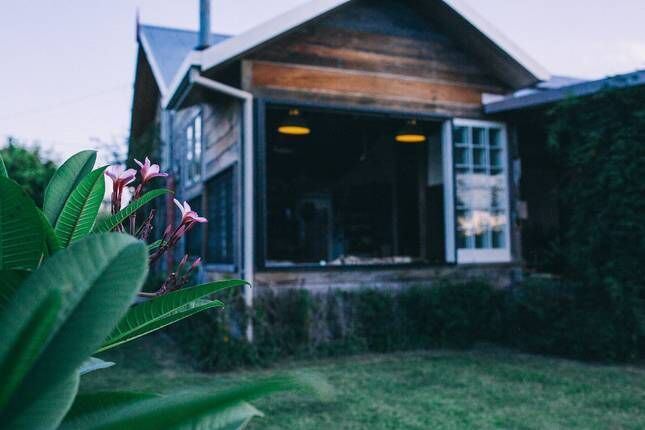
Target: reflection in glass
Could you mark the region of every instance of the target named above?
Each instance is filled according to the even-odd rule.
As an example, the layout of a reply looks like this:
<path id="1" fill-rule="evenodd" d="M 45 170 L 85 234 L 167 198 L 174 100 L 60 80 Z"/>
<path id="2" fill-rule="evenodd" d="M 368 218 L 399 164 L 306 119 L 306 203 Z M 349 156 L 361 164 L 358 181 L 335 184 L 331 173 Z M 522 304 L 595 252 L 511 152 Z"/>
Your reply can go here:
<path id="1" fill-rule="evenodd" d="M 457 220 L 457 244 L 460 249 L 497 249 L 506 247 L 507 216 L 506 199 L 507 188 L 502 137 L 500 129 L 476 127 L 456 127 L 455 154 L 456 170 L 455 181 Z"/>

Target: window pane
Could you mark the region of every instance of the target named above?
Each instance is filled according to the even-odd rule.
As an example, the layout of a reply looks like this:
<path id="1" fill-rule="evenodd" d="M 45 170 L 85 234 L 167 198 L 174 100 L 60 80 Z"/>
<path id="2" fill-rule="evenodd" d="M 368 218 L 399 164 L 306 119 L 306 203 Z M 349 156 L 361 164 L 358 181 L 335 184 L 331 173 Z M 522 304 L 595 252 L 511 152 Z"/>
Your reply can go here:
<path id="1" fill-rule="evenodd" d="M 466 131 L 461 131 L 462 135 L 472 135 L 472 147 L 463 148 L 455 141 L 454 153 L 456 164 L 455 186 L 457 217 L 457 245 L 459 249 L 482 249 L 503 248 L 507 247 L 505 236 L 507 227 L 506 202 L 508 189 L 504 162 L 505 150 L 500 129 L 480 127 L 466 128 Z"/>
<path id="2" fill-rule="evenodd" d="M 491 168 L 502 168 L 503 164 L 502 151 L 501 149 L 491 149 L 490 152 L 490 162 Z"/>
<path id="3" fill-rule="evenodd" d="M 462 249 L 466 249 L 471 247 L 472 240 L 472 235 L 471 222 L 472 216 L 468 211 L 464 210 L 457 210 L 457 236 L 458 248 Z"/>
<path id="4" fill-rule="evenodd" d="M 208 229 L 207 261 L 210 263 L 221 264 L 234 264 L 234 190 L 233 169 L 230 168 L 207 183 L 207 210 L 209 221 L 207 225 Z"/>
<path id="5" fill-rule="evenodd" d="M 469 163 L 469 154 L 470 150 L 468 148 L 458 147 L 456 148 L 455 149 L 455 161 L 457 165 L 468 165 Z"/>
<path id="6" fill-rule="evenodd" d="M 191 161 L 193 158 L 193 150 L 194 142 L 193 135 L 194 137 L 192 125 L 186 128 L 186 152 L 187 160 Z"/>
<path id="7" fill-rule="evenodd" d="M 474 163 L 476 167 L 484 167 L 484 169 L 487 165 L 486 149 L 475 148 L 473 151 L 474 159 Z"/>
<path id="8" fill-rule="evenodd" d="M 501 212 L 497 212 L 494 219 L 493 227 L 491 231 L 492 237 L 492 247 L 497 249 L 501 248 L 505 248 L 505 238 L 506 218 L 505 214 Z"/>
<path id="9" fill-rule="evenodd" d="M 455 127 L 454 132 L 454 140 L 456 144 L 466 144 L 468 143 L 468 139 L 467 135 L 468 131 L 468 128 L 464 127 Z"/>
<path id="10" fill-rule="evenodd" d="M 485 136 L 486 130 L 482 128 L 474 128 L 472 129 L 473 139 L 473 145 L 476 146 L 484 146 L 485 144 Z"/>
<path id="11" fill-rule="evenodd" d="M 489 144 L 492 147 L 502 148 L 501 131 L 501 129 L 492 128 L 488 130 L 490 134 L 489 135 L 490 137 Z"/>

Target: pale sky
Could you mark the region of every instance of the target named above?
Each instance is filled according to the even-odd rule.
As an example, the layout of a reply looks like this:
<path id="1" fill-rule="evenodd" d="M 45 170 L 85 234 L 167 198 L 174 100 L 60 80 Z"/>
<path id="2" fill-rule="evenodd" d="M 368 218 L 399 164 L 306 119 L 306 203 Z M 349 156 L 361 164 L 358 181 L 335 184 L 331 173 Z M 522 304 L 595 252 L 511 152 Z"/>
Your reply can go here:
<path id="1" fill-rule="evenodd" d="M 191 29 L 197 29 L 197 0 L 0 0 L 0 140 L 9 135 L 29 141 L 40 141 L 41 145 L 61 157 L 95 146 L 97 140 L 110 143 L 124 141 L 128 134 L 136 49 L 135 34 L 135 17 L 137 7 L 143 23 Z M 464 0 L 507 36 L 552 73 L 588 78 L 596 78 L 645 68 L 645 5 L 643 0 Z M 302 0 L 212 0 L 213 32 L 236 34 L 306 1 Z"/>

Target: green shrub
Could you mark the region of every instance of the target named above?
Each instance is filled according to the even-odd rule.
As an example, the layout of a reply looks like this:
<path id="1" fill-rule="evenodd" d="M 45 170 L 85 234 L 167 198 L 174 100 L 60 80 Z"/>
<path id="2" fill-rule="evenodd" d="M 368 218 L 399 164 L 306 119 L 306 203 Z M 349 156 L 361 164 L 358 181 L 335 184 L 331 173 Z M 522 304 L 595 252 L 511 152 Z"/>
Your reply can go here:
<path id="1" fill-rule="evenodd" d="M 589 97 L 573 99 L 559 105 L 550 112 L 549 145 L 559 164 L 560 175 L 558 189 L 561 229 L 558 244 L 558 260 L 562 263 L 566 297 L 557 299 L 558 305 L 564 299 L 566 316 L 557 317 L 557 323 L 565 327 L 569 338 L 559 336 L 555 327 L 553 339 L 544 339 L 549 345 L 534 345 L 577 357 L 618 360 L 632 359 L 642 355 L 645 348 L 645 253 L 645 180 L 645 88 L 635 88 L 606 90 Z"/>
<path id="2" fill-rule="evenodd" d="M 271 290 L 258 292 L 254 300 L 254 343 L 248 344 L 238 329 L 247 316 L 241 298 L 227 297 L 227 303 L 238 303 L 226 312 L 199 315 L 176 326 L 170 333 L 192 361 L 195 366 L 203 370 L 225 370 L 244 365 L 268 365 L 276 361 L 291 357 L 310 358 L 353 354 L 363 352 L 385 352 L 436 347 L 467 347 L 478 341 L 493 341 L 501 338 L 501 309 L 502 293 L 483 282 L 453 283 L 441 283 L 434 286 L 420 286 L 392 290 L 382 289 L 332 290 L 322 293 L 293 289 L 277 292 Z"/>

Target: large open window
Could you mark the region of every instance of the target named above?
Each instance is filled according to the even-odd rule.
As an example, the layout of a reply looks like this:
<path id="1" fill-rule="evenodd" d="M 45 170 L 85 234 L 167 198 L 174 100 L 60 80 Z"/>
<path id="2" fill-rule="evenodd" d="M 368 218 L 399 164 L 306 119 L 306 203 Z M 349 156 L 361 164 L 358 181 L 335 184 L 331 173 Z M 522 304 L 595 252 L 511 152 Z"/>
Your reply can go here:
<path id="1" fill-rule="evenodd" d="M 401 143 L 395 141 L 395 136 L 406 124 L 406 119 L 377 115 L 346 113 L 300 108 L 297 128 L 287 129 L 300 135 L 286 135 L 277 131 L 289 118 L 289 109 L 273 106 L 266 109 L 266 265 L 270 267 L 286 267 L 300 265 L 316 265 L 323 266 L 434 263 L 444 262 L 443 194 L 440 132 L 441 122 L 419 121 L 414 125 L 428 138 L 425 142 Z"/>

